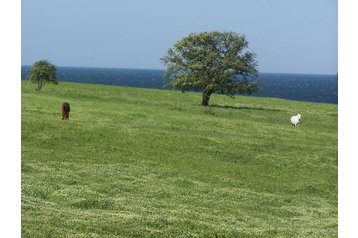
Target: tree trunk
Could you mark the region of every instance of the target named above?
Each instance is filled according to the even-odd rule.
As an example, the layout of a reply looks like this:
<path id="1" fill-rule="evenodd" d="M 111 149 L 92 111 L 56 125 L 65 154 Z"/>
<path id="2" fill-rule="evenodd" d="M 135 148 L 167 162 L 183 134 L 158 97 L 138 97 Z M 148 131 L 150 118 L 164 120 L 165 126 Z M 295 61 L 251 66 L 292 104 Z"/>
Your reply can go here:
<path id="1" fill-rule="evenodd" d="M 204 91 L 203 94 L 202 98 L 202 102 L 201 105 L 204 106 L 208 106 L 209 104 L 209 102 L 211 94 L 212 93 Z"/>
<path id="2" fill-rule="evenodd" d="M 37 89 L 35 90 L 39 90 L 37 91 L 41 90 L 41 89 L 43 85 L 41 81 L 38 81 L 37 84 Z"/>

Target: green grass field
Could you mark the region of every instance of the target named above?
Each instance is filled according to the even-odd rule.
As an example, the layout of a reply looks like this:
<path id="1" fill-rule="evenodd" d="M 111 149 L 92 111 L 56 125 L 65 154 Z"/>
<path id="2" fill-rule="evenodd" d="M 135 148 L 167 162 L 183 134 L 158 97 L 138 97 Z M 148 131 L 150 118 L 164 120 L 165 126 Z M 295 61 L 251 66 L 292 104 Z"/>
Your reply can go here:
<path id="1" fill-rule="evenodd" d="M 83 84 L 62 82 L 58 85 L 46 85 L 41 92 L 35 91 L 35 86 L 25 81 L 22 85 L 22 222 L 22 237 L 337 237 L 338 231 L 338 178 L 338 109 L 336 105 L 239 96 L 234 99 L 221 95 L 212 95 L 209 108 L 200 106 L 201 94 L 172 91 Z M 60 109 L 63 101 L 71 103 L 70 121 L 62 121 Z M 290 125 L 289 118 L 298 112 L 302 114 L 302 124 L 295 129 Z"/>

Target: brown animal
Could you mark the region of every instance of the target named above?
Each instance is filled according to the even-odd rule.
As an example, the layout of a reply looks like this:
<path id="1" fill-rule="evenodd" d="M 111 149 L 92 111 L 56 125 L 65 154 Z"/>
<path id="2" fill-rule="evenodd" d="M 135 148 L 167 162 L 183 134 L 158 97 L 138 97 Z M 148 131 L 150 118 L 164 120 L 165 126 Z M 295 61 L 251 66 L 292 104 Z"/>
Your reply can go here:
<path id="1" fill-rule="evenodd" d="M 64 102 L 62 106 L 62 120 L 67 119 L 67 120 L 69 119 L 70 107 L 69 103 L 68 102 Z"/>

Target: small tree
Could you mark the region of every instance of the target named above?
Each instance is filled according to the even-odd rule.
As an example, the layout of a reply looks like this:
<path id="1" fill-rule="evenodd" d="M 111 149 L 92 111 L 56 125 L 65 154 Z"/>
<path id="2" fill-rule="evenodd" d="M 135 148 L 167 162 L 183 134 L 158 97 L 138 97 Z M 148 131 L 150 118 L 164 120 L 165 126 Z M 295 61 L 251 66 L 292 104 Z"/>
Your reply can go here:
<path id="1" fill-rule="evenodd" d="M 29 69 L 28 78 L 33 83 L 37 84 L 37 86 L 36 90 L 41 90 L 44 84 L 48 83 L 52 83 L 56 84 L 58 83 L 56 79 L 56 70 L 57 72 L 56 66 L 50 63 L 46 60 L 39 60 Z"/>
<path id="2" fill-rule="evenodd" d="M 179 41 L 171 48 L 167 51 L 167 55 L 160 60 L 168 67 L 164 74 L 164 79 L 167 87 L 179 89 L 183 91 L 202 91 L 202 106 L 208 106 L 211 94 L 218 92 L 229 96 L 233 96 L 238 93 L 250 93 L 258 90 L 257 81 L 251 79 L 258 79 L 257 66 L 254 54 L 246 50 L 248 43 L 244 35 L 239 35 L 233 32 L 221 32 L 216 31 L 210 32 L 194 33 L 190 34 Z"/>

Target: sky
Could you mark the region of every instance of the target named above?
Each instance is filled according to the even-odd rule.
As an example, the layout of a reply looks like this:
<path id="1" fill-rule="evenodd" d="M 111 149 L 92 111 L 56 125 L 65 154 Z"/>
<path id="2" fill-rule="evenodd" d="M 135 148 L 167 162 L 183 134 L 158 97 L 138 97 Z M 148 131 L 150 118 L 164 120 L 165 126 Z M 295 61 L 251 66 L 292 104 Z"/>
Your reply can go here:
<path id="1" fill-rule="evenodd" d="M 52 63 L 59 66 L 158 69 L 166 68 L 159 59 L 179 40 L 190 33 L 208 31 L 232 31 L 246 36 L 249 43 L 249 50 L 256 52 L 259 72 L 284 73 L 335 74 L 338 70 L 338 11 L 337 0 L 222 0 L 218 1 L 208 0 L 183 0 L 179 1 L 165 0 L 107 0 L 103 1 L 87 0 L 21 0 L 21 65 L 31 65 L 38 60 L 47 59 Z"/>

